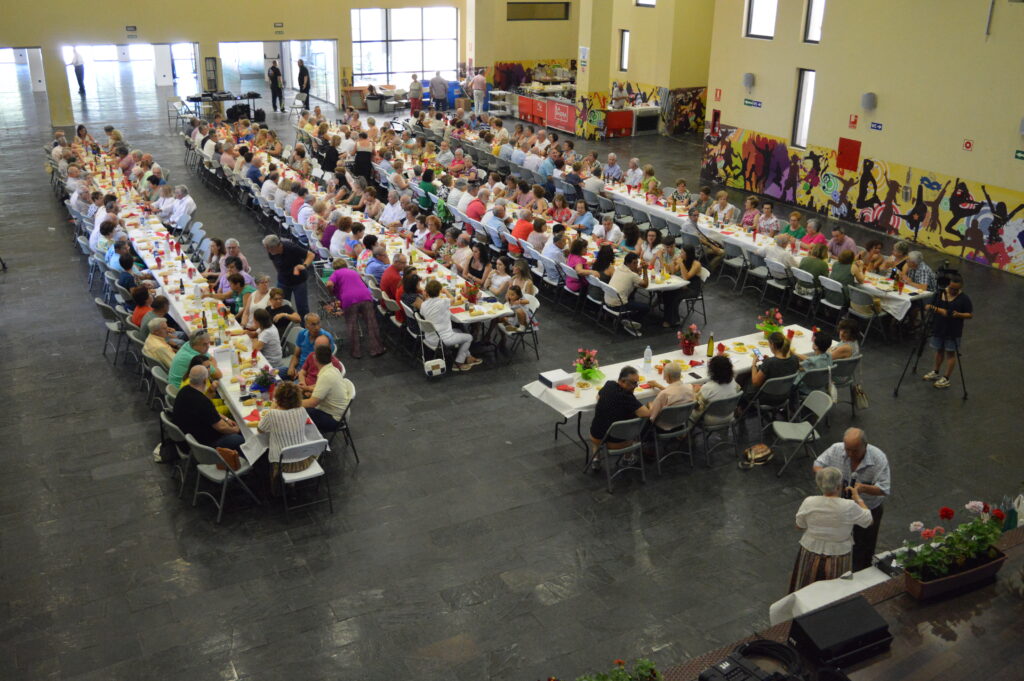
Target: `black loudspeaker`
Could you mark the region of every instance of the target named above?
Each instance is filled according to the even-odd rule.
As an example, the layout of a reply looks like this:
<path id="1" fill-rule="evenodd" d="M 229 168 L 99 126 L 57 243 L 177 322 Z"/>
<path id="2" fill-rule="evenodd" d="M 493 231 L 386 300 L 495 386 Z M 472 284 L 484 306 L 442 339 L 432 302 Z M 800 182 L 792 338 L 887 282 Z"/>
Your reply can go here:
<path id="1" fill-rule="evenodd" d="M 259 123 L 265 122 L 266 118 L 266 114 L 264 110 L 260 108 L 257 108 L 253 116 L 253 121 Z"/>
<path id="2" fill-rule="evenodd" d="M 819 664 L 845 667 L 883 652 L 889 648 L 893 638 L 889 631 L 888 624 L 861 595 L 851 599 L 817 610 L 794 619 L 788 641 L 805 656 Z"/>

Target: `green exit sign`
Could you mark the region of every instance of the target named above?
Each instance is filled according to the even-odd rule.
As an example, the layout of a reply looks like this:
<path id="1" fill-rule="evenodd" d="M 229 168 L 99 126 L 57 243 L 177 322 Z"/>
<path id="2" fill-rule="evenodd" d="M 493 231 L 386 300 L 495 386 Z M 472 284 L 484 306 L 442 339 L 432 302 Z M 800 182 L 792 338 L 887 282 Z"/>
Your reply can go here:
<path id="1" fill-rule="evenodd" d="M 1024 150 L 1016 150 L 1015 153 L 1015 159 L 1020 160 L 1024 160 Z"/>
<path id="2" fill-rule="evenodd" d="M 744 105 L 749 107 L 760 108 L 762 107 L 762 101 L 745 98 L 744 101 Z"/>

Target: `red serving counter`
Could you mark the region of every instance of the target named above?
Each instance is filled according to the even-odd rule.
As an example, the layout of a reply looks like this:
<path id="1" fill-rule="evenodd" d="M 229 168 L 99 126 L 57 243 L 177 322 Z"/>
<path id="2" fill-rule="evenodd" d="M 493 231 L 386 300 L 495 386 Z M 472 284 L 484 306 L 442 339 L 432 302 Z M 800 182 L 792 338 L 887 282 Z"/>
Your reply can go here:
<path id="1" fill-rule="evenodd" d="M 537 125 L 549 127 L 572 134 L 576 133 L 576 106 L 570 102 L 540 97 L 534 97 L 518 95 L 518 118 Z"/>

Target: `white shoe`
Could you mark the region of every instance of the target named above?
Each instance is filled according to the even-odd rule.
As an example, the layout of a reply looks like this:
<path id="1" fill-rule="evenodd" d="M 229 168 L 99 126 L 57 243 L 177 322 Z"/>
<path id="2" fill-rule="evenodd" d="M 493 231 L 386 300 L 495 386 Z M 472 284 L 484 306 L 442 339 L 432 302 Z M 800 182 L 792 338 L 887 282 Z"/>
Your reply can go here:
<path id="1" fill-rule="evenodd" d="M 933 384 L 935 388 L 942 389 L 949 388 L 951 384 L 947 377 L 941 377 L 936 380 L 934 384 Z"/>
<path id="2" fill-rule="evenodd" d="M 635 337 L 640 337 L 641 333 L 639 329 L 639 325 L 634 322 L 627 320 L 623 320 L 622 323 L 623 328 L 626 332 Z"/>
<path id="3" fill-rule="evenodd" d="M 923 376 L 923 380 L 930 381 L 934 381 L 940 378 L 940 374 L 934 371 L 931 371 Z"/>

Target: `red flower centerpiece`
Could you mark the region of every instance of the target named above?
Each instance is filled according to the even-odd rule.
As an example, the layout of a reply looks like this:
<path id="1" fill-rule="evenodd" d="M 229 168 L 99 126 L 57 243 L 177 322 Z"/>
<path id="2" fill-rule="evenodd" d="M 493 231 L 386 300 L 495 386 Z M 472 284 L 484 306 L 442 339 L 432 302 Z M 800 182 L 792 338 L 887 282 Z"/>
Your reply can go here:
<path id="1" fill-rule="evenodd" d="M 772 333 L 781 332 L 783 325 L 783 318 L 780 310 L 775 307 L 765 311 L 764 314 L 758 316 L 758 323 L 755 327 L 763 332 L 765 339 L 768 339 Z"/>
<path id="2" fill-rule="evenodd" d="M 677 337 L 681 350 L 684 355 L 693 355 L 695 350 L 696 344 L 700 342 L 700 332 L 695 324 L 691 324 L 684 330 L 677 332 Z"/>
<path id="3" fill-rule="evenodd" d="M 473 284 L 467 283 L 463 285 L 461 292 L 464 298 L 470 303 L 476 304 L 479 294 L 479 288 Z"/>

